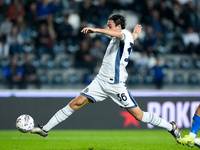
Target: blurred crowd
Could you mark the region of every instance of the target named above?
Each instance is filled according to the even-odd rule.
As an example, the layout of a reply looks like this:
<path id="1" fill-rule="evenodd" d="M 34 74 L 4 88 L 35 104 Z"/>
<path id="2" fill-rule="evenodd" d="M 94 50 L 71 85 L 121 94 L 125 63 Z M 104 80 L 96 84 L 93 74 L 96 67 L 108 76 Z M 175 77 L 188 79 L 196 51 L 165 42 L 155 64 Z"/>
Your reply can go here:
<path id="1" fill-rule="evenodd" d="M 82 82 L 87 84 L 92 81 L 90 75 L 96 74 L 99 68 L 107 45 L 109 41 L 109 37 L 97 34 L 90 35 L 80 33 L 81 29 L 87 26 L 103 28 L 106 28 L 107 19 L 113 13 L 123 12 L 123 14 L 126 18 L 126 13 L 133 14 L 138 18 L 138 23 L 143 25 L 143 34 L 134 44 L 134 51 L 128 67 L 133 73 L 147 74 L 151 70 L 158 73 L 154 78 L 160 78 L 155 80 L 157 87 L 161 89 L 163 76 L 162 68 L 166 66 L 159 66 L 159 58 L 160 54 L 185 54 L 190 56 L 195 59 L 199 58 L 200 52 L 200 15 L 199 4 L 197 0 L 107 0 L 0 0 L 0 62 L 2 83 L 11 89 L 16 85 L 22 89 L 27 87 L 28 83 L 35 84 L 38 89 L 43 84 L 37 72 L 38 68 L 42 69 L 42 66 L 37 66 L 32 60 L 36 60 L 41 61 L 46 55 L 52 61 L 57 60 L 58 56 L 68 56 L 73 59 L 72 68 L 83 69 L 87 69 L 87 74 L 84 74 Z M 155 59 L 154 64 L 149 66 L 150 57 Z"/>

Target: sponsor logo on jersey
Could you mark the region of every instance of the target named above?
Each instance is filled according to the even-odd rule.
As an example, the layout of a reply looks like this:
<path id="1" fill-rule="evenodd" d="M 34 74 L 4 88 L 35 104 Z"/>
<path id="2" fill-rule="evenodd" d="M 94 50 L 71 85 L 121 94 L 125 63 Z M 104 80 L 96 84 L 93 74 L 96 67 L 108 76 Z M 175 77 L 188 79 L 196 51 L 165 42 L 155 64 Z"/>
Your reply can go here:
<path id="1" fill-rule="evenodd" d="M 88 86 L 84 91 L 84 93 L 87 93 L 89 90 Z"/>

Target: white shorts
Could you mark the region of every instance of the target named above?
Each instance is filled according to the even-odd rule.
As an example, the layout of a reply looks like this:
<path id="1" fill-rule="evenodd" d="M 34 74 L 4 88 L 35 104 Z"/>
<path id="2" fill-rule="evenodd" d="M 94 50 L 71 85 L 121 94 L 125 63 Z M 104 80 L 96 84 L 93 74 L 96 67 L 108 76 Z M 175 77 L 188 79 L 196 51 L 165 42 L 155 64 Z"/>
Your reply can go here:
<path id="1" fill-rule="evenodd" d="M 95 102 L 99 102 L 104 100 L 108 98 L 109 97 L 120 106 L 124 108 L 130 109 L 131 108 L 137 107 L 138 105 L 130 93 L 127 89 L 125 83 L 121 83 L 115 84 L 106 82 L 96 77 L 80 94 L 90 99 L 95 103 Z"/>

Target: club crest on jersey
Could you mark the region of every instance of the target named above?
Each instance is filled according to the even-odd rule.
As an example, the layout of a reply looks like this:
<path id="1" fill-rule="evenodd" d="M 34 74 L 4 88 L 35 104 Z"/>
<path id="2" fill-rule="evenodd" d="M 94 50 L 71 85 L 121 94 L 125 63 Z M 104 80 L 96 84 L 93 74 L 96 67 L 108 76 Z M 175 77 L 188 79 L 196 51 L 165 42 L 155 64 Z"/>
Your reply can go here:
<path id="1" fill-rule="evenodd" d="M 87 93 L 89 90 L 89 88 L 86 88 L 84 91 L 84 93 Z"/>

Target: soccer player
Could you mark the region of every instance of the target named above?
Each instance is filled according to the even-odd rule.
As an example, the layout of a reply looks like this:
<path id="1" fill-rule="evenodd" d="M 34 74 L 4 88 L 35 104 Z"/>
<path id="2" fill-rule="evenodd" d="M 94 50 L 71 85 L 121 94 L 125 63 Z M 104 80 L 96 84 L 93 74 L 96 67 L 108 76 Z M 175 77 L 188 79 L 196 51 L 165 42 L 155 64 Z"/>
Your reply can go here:
<path id="1" fill-rule="evenodd" d="M 167 129 L 173 136 L 177 140 L 182 137 L 175 122 L 173 121 L 169 123 L 161 118 L 152 113 L 142 111 L 138 105 L 135 100 L 127 89 L 125 82 L 128 76 L 127 72 L 125 68 L 128 63 L 130 53 L 132 50 L 134 42 L 137 38 L 141 31 L 142 27 L 141 25 L 137 25 L 134 29 L 133 33 L 131 33 L 125 29 L 126 22 L 124 16 L 117 14 L 113 14 L 108 20 L 107 25 L 107 29 L 93 28 L 89 27 L 83 28 L 81 32 L 85 34 L 92 33 L 99 33 L 107 35 L 112 37 L 105 54 L 103 60 L 102 65 L 97 76 L 95 78 L 81 93 L 66 106 L 58 111 L 49 121 L 46 125 L 42 126 L 35 127 L 32 131 L 33 134 L 38 134 L 44 137 L 48 136 L 48 132 L 55 126 L 68 118 L 75 111 L 89 103 L 94 103 L 102 101 L 106 99 L 106 98 L 110 98 L 120 106 L 124 108 L 134 117 L 138 120 L 147 123 Z"/>
<path id="2" fill-rule="evenodd" d="M 179 139 L 178 138 L 178 142 L 184 145 L 186 145 L 190 147 L 193 147 L 195 145 L 199 147 L 200 147 L 200 138 L 196 138 L 196 136 L 199 130 L 200 126 L 200 103 L 193 117 L 193 121 L 191 129 L 189 135 L 185 135 L 183 138 Z"/>

